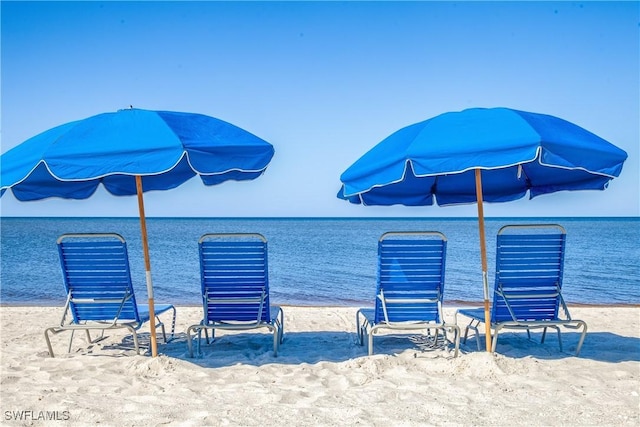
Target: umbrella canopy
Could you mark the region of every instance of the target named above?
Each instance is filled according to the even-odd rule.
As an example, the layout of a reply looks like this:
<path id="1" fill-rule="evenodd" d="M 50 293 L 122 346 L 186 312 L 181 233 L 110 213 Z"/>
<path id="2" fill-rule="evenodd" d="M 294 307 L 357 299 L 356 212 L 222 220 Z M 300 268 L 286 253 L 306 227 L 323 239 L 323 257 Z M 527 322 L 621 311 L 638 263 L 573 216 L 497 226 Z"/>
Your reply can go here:
<path id="1" fill-rule="evenodd" d="M 214 185 L 229 180 L 248 180 L 256 178 L 264 172 L 274 153 L 273 146 L 255 135 L 224 121 L 200 114 L 136 109 L 132 108 L 98 115 L 58 126 L 33 137 L 0 156 L 0 197 L 9 189 L 18 200 L 28 201 L 54 197 L 81 199 L 89 198 L 101 184 L 113 195 L 138 195 L 138 200 L 151 320 L 151 340 L 153 357 L 157 354 L 151 277 L 143 197 L 143 191 L 172 189 L 198 174 L 205 185 Z"/>
<path id="2" fill-rule="evenodd" d="M 355 204 L 421 206 L 478 203 L 478 210 L 487 333 L 487 350 L 490 344 L 489 304 L 482 201 L 503 202 L 519 199 L 528 194 L 530 198 L 563 190 L 604 190 L 611 179 L 620 175 L 627 153 L 583 128 L 557 117 L 505 108 L 475 109 L 446 113 L 399 130 L 382 141 L 361 157 L 341 175 L 342 186 L 337 196 Z"/>
<path id="3" fill-rule="evenodd" d="M 101 183 L 113 195 L 133 195 L 137 193 L 135 176 L 143 176 L 143 191 L 173 189 L 197 174 L 207 186 L 230 180 L 254 179 L 264 172 L 274 153 L 274 149 L 269 143 L 238 127 L 213 117 L 189 113 L 127 109 L 111 113 L 106 113 L 58 126 L 33 137 L 3 154 L 1 158 L 0 191 L 4 192 L 10 188 L 17 199 L 25 201 L 55 197 L 82 199 L 90 197 Z"/>
<path id="4" fill-rule="evenodd" d="M 529 198 L 562 190 L 605 189 L 609 181 L 620 174 L 627 153 L 603 139 L 576 125 L 557 117 L 502 108 L 484 109 L 477 108 L 456 112 L 446 113 L 402 129 L 389 136 L 360 158 L 341 175 L 342 187 L 338 197 L 354 202 L 369 205 L 384 205 L 401 204 L 409 206 L 431 205 L 435 202 L 441 206 L 476 202 L 475 181 L 475 169 L 483 169 L 483 199 L 488 202 L 504 202 L 522 198 L 529 192 Z"/>

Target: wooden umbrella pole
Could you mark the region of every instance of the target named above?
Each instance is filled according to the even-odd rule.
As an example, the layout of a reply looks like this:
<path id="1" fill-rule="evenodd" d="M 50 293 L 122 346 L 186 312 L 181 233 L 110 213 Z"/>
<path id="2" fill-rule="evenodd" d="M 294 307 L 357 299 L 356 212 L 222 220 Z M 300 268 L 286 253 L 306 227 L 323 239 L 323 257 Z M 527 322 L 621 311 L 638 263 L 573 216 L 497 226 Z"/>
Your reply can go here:
<path id="1" fill-rule="evenodd" d="M 489 292 L 487 269 L 486 238 L 485 235 L 484 214 L 483 209 L 483 195 L 481 173 L 481 169 L 475 169 L 475 175 L 477 202 L 480 244 L 482 271 L 483 289 L 484 301 L 485 323 L 486 351 L 491 352 L 491 330 L 490 315 Z"/>
<path id="2" fill-rule="evenodd" d="M 150 322 L 151 344 L 152 357 L 157 357 L 157 344 L 155 320 L 154 298 L 150 264 L 150 260 L 147 233 L 144 206 L 142 183 L 142 177 L 136 174 L 136 185 L 142 238 L 143 251 L 145 266 L 146 282 L 148 298 Z"/>

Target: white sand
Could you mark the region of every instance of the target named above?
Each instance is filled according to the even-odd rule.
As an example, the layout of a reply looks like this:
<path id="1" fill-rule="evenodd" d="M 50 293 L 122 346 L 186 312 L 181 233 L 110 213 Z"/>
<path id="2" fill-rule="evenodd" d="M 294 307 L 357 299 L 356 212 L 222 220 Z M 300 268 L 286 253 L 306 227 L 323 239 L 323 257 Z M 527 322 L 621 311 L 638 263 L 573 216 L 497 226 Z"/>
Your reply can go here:
<path id="1" fill-rule="evenodd" d="M 265 331 L 239 334 L 224 333 L 210 346 L 203 345 L 203 355 L 189 360 L 184 333 L 188 325 L 200 321 L 200 308 L 178 307 L 178 337 L 167 345 L 159 345 L 160 357 L 135 356 L 125 330 L 111 331 L 108 339 L 90 346 L 78 333 L 71 354 L 67 354 L 68 333 L 52 337 L 57 358 L 49 358 L 42 330 L 59 322 L 62 308 L 22 307 L 1 307 L 1 425 L 141 426 L 146 425 L 194 426 L 209 425 L 267 426 L 346 425 L 412 426 L 437 425 L 537 426 L 542 425 L 640 425 L 640 307 L 573 307 L 572 315 L 588 322 L 589 331 L 579 358 L 573 356 L 579 335 L 570 329 L 563 333 L 564 352 L 559 351 L 554 333 L 548 336 L 544 344 L 528 341 L 525 334 L 501 333 L 497 355 L 477 351 L 474 339 L 468 341 L 457 359 L 448 350 L 427 350 L 418 339 L 376 337 L 374 357 L 367 357 L 365 349 L 356 344 L 354 308 L 285 307 L 285 340 L 276 359 L 271 354 L 272 339 Z M 142 341 L 148 343 L 148 326 L 142 328 Z M 447 309 L 448 319 L 453 320 L 453 310 Z M 59 421 L 42 421 L 47 417 L 57 417 Z"/>

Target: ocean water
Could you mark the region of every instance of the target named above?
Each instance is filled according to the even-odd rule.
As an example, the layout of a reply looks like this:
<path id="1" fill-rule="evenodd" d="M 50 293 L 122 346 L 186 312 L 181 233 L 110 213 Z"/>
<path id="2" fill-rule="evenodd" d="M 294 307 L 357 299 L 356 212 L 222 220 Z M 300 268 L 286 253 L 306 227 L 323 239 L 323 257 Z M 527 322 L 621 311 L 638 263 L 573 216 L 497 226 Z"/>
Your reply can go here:
<path id="1" fill-rule="evenodd" d="M 268 239 L 271 300 L 278 304 L 359 306 L 372 304 L 375 292 L 377 240 L 386 231 L 438 230 L 448 237 L 445 300 L 451 303 L 470 303 L 483 301 L 477 220 L 473 218 L 430 218 L 418 219 L 360 218 L 356 219 L 312 218 L 148 218 L 147 224 L 156 303 L 169 302 L 179 305 L 196 305 L 201 304 L 197 240 L 202 234 L 210 232 L 259 232 Z M 495 255 L 495 237 L 499 228 L 505 224 L 558 223 L 567 229 L 567 241 L 563 293 L 568 303 L 600 304 L 640 304 L 640 218 L 490 218 L 485 221 L 490 287 L 493 283 Z M 134 285 L 139 300 L 147 299 L 139 222 L 138 218 L 0 218 L 1 253 L 0 302 L 5 305 L 64 305 L 65 295 L 55 241 L 59 235 L 68 232 L 117 232 L 127 240 Z"/>

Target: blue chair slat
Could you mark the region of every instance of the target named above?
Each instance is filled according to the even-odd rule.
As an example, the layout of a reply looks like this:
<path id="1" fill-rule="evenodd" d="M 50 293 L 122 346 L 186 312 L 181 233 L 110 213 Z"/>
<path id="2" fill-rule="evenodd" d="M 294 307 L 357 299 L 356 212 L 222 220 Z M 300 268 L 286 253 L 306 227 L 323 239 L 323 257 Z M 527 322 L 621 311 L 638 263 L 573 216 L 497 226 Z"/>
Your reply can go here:
<path id="1" fill-rule="evenodd" d="M 492 318 L 492 322 L 502 322 L 512 320 L 526 321 L 551 320 L 557 317 L 559 308 L 559 295 L 562 284 L 562 267 L 565 244 L 565 235 L 560 233 L 554 234 L 499 234 L 497 238 L 496 277 Z M 511 311 L 503 298 L 503 294 L 507 297 Z"/>
<path id="2" fill-rule="evenodd" d="M 543 225 L 513 225 L 502 227 L 498 233 L 496 249 L 496 270 L 491 317 L 491 324 L 496 330 L 494 337 L 494 348 L 497 341 L 497 334 L 501 328 L 541 328 L 554 327 L 559 331 L 558 324 L 574 328 L 582 327 L 583 331 L 576 351 L 578 355 L 586 333 L 586 324 L 582 321 L 571 319 L 562 296 L 562 291 L 566 234 L 561 226 L 553 224 Z M 484 319 L 481 311 L 470 309 L 460 309 L 460 313 L 473 319 L 466 330 L 472 327 L 473 322 L 482 323 Z M 561 308 L 565 316 L 561 318 Z"/>
<path id="3" fill-rule="evenodd" d="M 133 333 L 136 351 L 139 351 L 136 332 L 149 317 L 148 308 L 144 308 L 144 315 L 140 316 L 131 279 L 126 242 L 120 235 L 113 233 L 86 233 L 82 234 L 66 234 L 59 237 L 57 246 L 62 270 L 65 289 L 67 293 L 67 304 L 64 317 L 59 327 L 48 328 L 45 334 L 50 354 L 54 356 L 48 334 L 61 332 L 67 330 L 84 329 L 88 331 L 92 329 L 101 330 L 123 327 L 127 328 Z M 170 305 L 159 305 L 156 310 L 156 316 L 168 310 L 173 310 L 172 333 L 175 326 L 175 308 Z M 72 321 L 65 325 L 66 312 L 71 313 Z M 164 325 L 159 320 L 157 327 L 161 327 L 166 340 Z"/>
<path id="4" fill-rule="evenodd" d="M 202 330 L 219 328 L 224 329 L 249 329 L 255 327 L 267 327 L 274 332 L 274 355 L 277 355 L 278 344 L 282 339 L 282 310 L 278 307 L 271 307 L 269 295 L 267 252 L 268 252 L 266 239 L 259 234 L 237 233 L 207 234 L 201 237 L 199 244 L 200 267 L 204 317 L 200 325 L 193 325 L 188 328 L 189 338 L 188 342 L 190 354 L 193 355 L 190 333 L 197 332 L 199 338 Z"/>
<path id="5" fill-rule="evenodd" d="M 383 234 L 378 243 L 378 269 L 375 306 L 373 310 L 363 309 L 357 312 L 357 327 L 361 344 L 366 333 L 369 337 L 369 354 L 372 354 L 372 335 L 377 329 L 385 327 L 391 329 L 411 329 L 413 325 L 420 325 L 413 328 L 444 328 L 441 310 L 445 267 L 446 237 L 439 232 L 393 232 Z M 372 317 L 368 318 L 371 311 Z"/>

